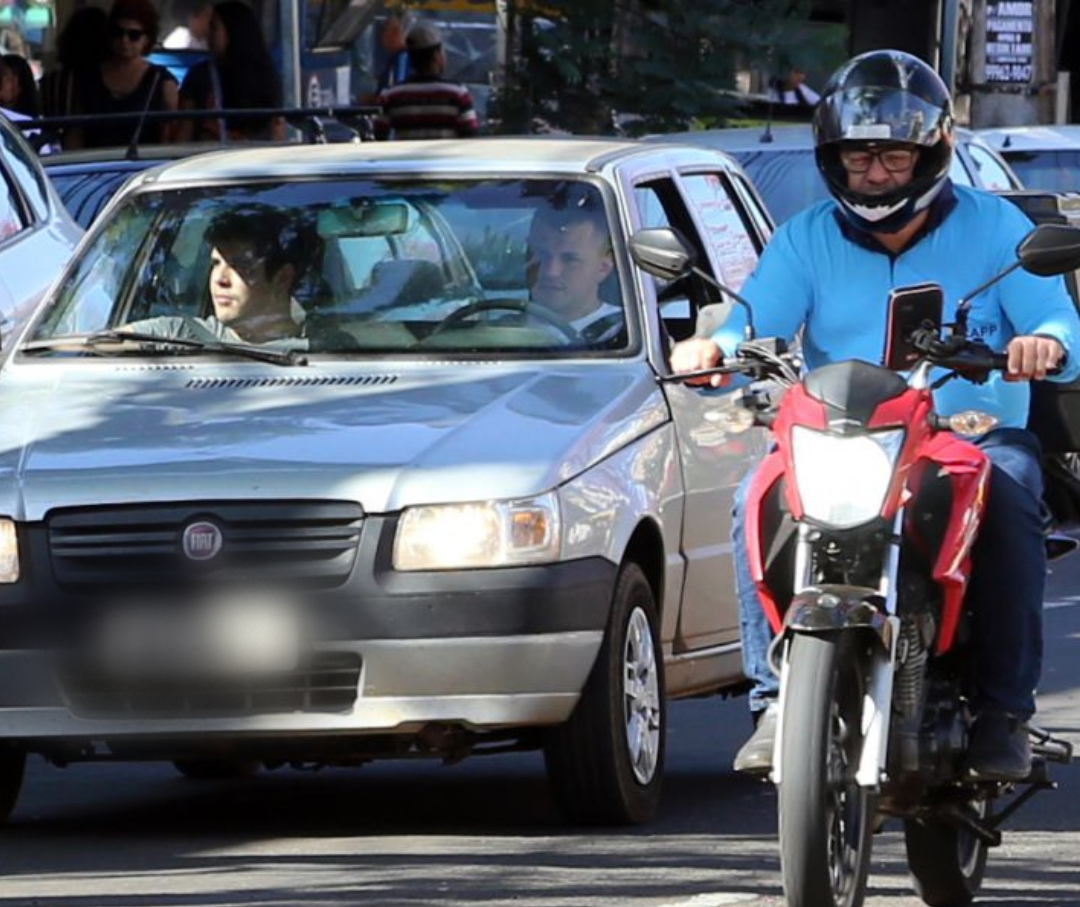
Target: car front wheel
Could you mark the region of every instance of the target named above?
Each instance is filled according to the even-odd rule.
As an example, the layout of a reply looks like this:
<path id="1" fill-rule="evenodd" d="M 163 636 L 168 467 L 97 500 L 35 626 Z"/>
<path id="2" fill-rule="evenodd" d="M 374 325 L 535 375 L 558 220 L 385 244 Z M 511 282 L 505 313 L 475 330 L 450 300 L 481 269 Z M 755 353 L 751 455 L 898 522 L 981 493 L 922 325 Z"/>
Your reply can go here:
<path id="1" fill-rule="evenodd" d="M 550 731 L 545 746 L 545 763 L 557 804 L 567 820 L 579 824 L 602 825 L 634 824 L 649 820 L 657 810 L 663 773 L 666 721 L 662 659 L 659 644 L 657 609 L 652 589 L 638 564 L 625 563 L 616 582 L 607 633 L 580 700 L 568 722 Z"/>

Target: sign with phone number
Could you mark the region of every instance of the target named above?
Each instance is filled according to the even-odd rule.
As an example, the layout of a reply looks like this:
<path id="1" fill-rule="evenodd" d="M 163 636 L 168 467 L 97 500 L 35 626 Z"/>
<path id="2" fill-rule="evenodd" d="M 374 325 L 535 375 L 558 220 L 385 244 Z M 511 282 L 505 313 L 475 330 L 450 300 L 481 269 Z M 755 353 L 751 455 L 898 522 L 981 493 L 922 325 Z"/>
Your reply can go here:
<path id="1" fill-rule="evenodd" d="M 988 1 L 986 7 L 986 82 L 1001 84 L 1029 84 L 1033 78 L 1034 3 L 1011 0 Z"/>

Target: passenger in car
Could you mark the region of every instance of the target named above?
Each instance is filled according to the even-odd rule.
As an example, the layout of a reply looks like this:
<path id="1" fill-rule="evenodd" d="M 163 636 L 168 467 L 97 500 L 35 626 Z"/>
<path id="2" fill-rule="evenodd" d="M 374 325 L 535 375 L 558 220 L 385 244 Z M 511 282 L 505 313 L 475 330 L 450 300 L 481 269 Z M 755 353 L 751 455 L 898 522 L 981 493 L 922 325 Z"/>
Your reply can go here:
<path id="1" fill-rule="evenodd" d="M 128 323 L 126 330 L 163 336 L 262 344 L 284 341 L 292 348 L 306 347 L 303 313 L 293 298 L 292 291 L 315 254 L 317 241 L 309 229 L 289 221 L 283 213 L 271 210 L 221 213 L 211 224 L 203 238 L 211 248 L 208 287 L 212 313 L 204 317 L 165 316 Z"/>
<path id="2" fill-rule="evenodd" d="M 598 337 L 609 332 L 616 325 L 622 326 L 623 308 L 602 300 L 600 287 L 615 269 L 610 234 L 604 212 L 597 206 L 587 202 L 583 204 L 547 205 L 537 210 L 531 223 L 527 243 L 527 281 L 531 300 L 559 315 L 586 337 Z"/>

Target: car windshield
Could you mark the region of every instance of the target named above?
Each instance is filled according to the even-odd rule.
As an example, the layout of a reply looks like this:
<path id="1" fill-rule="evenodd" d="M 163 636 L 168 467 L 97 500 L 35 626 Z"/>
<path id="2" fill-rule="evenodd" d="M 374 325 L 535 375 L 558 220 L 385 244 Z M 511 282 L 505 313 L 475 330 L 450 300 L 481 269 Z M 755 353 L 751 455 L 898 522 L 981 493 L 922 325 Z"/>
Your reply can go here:
<path id="1" fill-rule="evenodd" d="M 1010 151 L 1006 153 L 1007 160 L 1022 182 L 1025 188 L 1050 191 L 1080 191 L 1080 149 L 1062 150 L 1034 151 Z"/>
<path id="2" fill-rule="evenodd" d="M 110 215 L 74 264 L 29 341 L 35 354 L 103 354 L 98 344 L 62 343 L 63 339 L 116 340 L 115 331 L 136 333 L 141 341 L 122 352 L 182 355 L 198 351 L 198 345 L 145 343 L 146 336 L 252 344 L 317 353 L 429 353 L 434 351 L 540 355 L 621 352 L 630 340 L 603 197 L 596 185 L 573 179 L 486 179 L 445 181 L 297 181 L 136 192 Z"/>
<path id="3" fill-rule="evenodd" d="M 776 223 L 782 223 L 801 210 L 829 197 L 828 191 L 817 167 L 812 149 L 784 151 L 742 151 L 732 153 L 746 171 L 764 199 Z"/>

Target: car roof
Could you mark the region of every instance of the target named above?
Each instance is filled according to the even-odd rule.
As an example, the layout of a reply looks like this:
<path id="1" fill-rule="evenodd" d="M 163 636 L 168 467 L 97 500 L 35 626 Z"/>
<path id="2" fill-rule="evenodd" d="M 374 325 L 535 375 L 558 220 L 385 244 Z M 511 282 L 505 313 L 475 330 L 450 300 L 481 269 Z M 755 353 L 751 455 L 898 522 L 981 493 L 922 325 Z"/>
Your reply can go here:
<path id="1" fill-rule="evenodd" d="M 814 146 L 811 124 L 772 124 L 771 127 L 759 125 L 652 135 L 648 137 L 648 141 L 665 142 L 681 142 L 705 145 L 733 153 L 747 152 L 757 150 L 789 150 L 810 151 Z M 961 127 L 956 127 L 957 136 L 970 140 L 976 133 Z"/>
<path id="2" fill-rule="evenodd" d="M 361 176 L 369 172 L 406 172 L 424 175 L 433 172 L 489 172 L 535 174 L 539 171 L 574 174 L 597 170 L 614 160 L 656 150 L 632 139 L 520 137 L 393 142 L 339 143 L 304 147 L 303 154 L 297 154 L 295 146 L 244 150 L 228 150 L 199 155 L 169 164 L 155 172 L 155 183 L 162 184 L 220 180 L 354 175 Z"/>
<path id="3" fill-rule="evenodd" d="M 1038 126 L 1004 127 L 978 130 L 977 134 L 995 148 L 1002 151 L 1036 151 L 1080 147 L 1080 125 L 1068 124 L 1053 126 Z"/>

